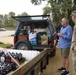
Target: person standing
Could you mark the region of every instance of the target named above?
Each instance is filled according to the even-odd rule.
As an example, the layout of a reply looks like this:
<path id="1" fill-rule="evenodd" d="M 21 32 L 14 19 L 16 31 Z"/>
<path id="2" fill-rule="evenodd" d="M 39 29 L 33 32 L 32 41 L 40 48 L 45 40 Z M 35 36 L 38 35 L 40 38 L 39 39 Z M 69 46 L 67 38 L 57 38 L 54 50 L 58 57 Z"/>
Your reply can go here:
<path id="1" fill-rule="evenodd" d="M 58 46 L 60 49 L 62 57 L 63 62 L 63 66 L 57 70 L 61 71 L 65 71 L 64 72 L 60 74 L 62 75 L 68 75 L 69 73 L 69 63 L 70 65 L 69 58 L 70 49 L 72 37 L 72 28 L 69 24 L 69 22 L 67 18 L 62 18 L 61 23 L 62 26 L 59 33 L 57 34 L 59 37 L 59 41 Z"/>
<path id="2" fill-rule="evenodd" d="M 71 15 L 72 17 L 72 21 L 75 23 L 73 31 L 72 42 L 71 48 L 72 50 L 72 55 L 73 63 L 74 75 L 76 75 L 76 10 L 74 10 Z"/>

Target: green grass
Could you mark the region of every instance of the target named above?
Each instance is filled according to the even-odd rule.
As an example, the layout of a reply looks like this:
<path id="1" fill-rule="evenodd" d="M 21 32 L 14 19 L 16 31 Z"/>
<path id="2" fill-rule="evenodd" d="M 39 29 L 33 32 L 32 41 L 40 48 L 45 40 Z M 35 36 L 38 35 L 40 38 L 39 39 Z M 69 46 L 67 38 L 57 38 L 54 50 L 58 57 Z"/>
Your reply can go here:
<path id="1" fill-rule="evenodd" d="M 0 44 L 0 47 L 5 48 L 11 46 L 11 44 Z"/>
<path id="2" fill-rule="evenodd" d="M 8 30 L 15 30 L 17 28 L 15 27 L 5 27 L 7 31 Z"/>

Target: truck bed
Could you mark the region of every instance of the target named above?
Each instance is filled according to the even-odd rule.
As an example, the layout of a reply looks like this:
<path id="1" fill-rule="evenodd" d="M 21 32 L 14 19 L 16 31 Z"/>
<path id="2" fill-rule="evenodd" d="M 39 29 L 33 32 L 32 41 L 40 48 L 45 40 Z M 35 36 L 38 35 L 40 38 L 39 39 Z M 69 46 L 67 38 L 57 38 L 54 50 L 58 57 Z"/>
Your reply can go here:
<path id="1" fill-rule="evenodd" d="M 31 60 L 29 61 L 27 61 L 21 65 L 22 69 L 22 73 L 21 71 L 22 75 L 38 75 L 43 72 L 43 69 L 45 69 L 47 64 L 48 64 L 48 50 L 46 49 L 41 52 L 35 57 Z M 13 71 L 6 75 L 20 75 L 20 69 L 18 68 L 17 70 Z"/>

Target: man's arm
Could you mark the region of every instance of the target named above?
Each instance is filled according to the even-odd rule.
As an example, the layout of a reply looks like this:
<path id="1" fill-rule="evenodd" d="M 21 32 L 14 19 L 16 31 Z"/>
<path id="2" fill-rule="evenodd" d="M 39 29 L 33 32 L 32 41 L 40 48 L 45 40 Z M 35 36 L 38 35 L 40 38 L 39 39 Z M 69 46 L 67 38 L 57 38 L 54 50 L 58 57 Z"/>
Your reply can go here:
<path id="1" fill-rule="evenodd" d="M 68 28 L 65 35 L 63 35 L 64 38 L 68 40 L 71 40 L 72 38 L 72 28 Z"/>
<path id="2" fill-rule="evenodd" d="M 68 40 L 71 40 L 72 38 L 72 28 L 68 28 L 70 29 L 67 29 L 66 34 L 58 33 L 58 36 L 62 37 Z"/>

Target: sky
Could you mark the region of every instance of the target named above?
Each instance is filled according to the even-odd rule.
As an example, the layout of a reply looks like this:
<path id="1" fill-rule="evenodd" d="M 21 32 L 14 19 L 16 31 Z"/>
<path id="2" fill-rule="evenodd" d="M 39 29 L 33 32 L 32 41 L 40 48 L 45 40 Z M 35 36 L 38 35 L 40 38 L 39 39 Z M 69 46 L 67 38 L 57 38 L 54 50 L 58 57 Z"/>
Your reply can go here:
<path id="1" fill-rule="evenodd" d="M 31 0 L 1 0 L 0 3 L 0 14 L 5 15 L 3 14 L 7 14 L 12 11 L 15 12 L 16 15 L 23 13 L 21 12 L 26 12 L 30 15 L 42 15 L 43 13 L 42 8 L 47 4 L 44 2 L 40 5 L 37 6 L 36 4 L 36 6 L 31 3 Z"/>

